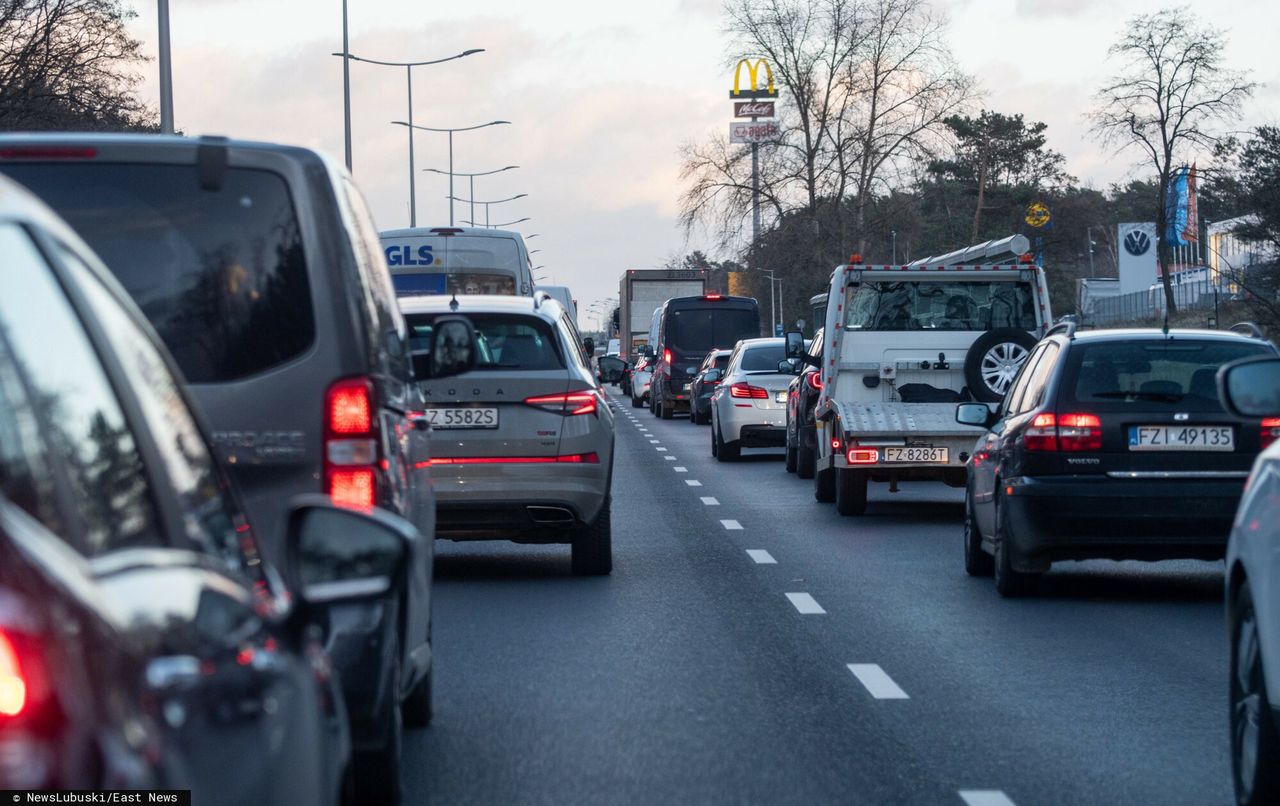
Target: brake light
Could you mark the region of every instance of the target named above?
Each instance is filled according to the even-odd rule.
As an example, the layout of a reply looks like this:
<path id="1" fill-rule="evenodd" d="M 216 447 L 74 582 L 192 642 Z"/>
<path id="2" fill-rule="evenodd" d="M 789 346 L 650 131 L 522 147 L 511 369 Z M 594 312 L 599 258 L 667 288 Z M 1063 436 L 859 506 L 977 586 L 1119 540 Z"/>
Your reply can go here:
<path id="1" fill-rule="evenodd" d="M 587 392 L 575 392 L 570 393 L 528 397 L 522 403 L 541 409 L 566 416 L 593 414 L 597 412 L 597 399 L 594 393 Z"/>
<path id="2" fill-rule="evenodd" d="M 730 394 L 732 398 L 749 399 L 768 399 L 768 392 L 764 388 L 752 386 L 745 382 L 738 382 L 730 386 Z"/>
<path id="3" fill-rule="evenodd" d="M 1057 416 L 1051 413 L 1044 413 L 1036 416 L 1031 425 L 1023 435 L 1023 448 L 1029 451 L 1046 451 L 1079 452 L 1100 451 L 1102 447 L 1102 435 L 1100 418 L 1093 414 L 1074 413 Z"/>
<path id="4" fill-rule="evenodd" d="M 1055 415 L 1051 413 L 1044 413 L 1036 416 L 1031 425 L 1024 433 L 1022 439 L 1024 449 L 1028 451 L 1054 451 L 1058 450 L 1056 423 Z"/>
<path id="5" fill-rule="evenodd" d="M 27 685 L 15 648 L 7 635 L 0 630 L 0 717 L 15 717 L 21 714 L 26 707 L 28 694 Z"/>
<path id="6" fill-rule="evenodd" d="M 543 464 L 558 463 L 581 464 L 599 464 L 599 455 L 593 451 L 588 453 L 556 456 L 534 457 L 445 457 L 433 458 L 429 460 L 429 465 L 462 465 L 485 464 Z"/>
<path id="7" fill-rule="evenodd" d="M 816 371 L 808 374 L 807 381 L 809 385 L 813 390 L 818 391 L 822 390 L 822 383 L 820 373 Z"/>
<path id="8" fill-rule="evenodd" d="M 709 300 L 718 300 L 722 299 L 722 295 L 716 292 L 709 292 L 705 294 L 703 298 Z"/>
<path id="9" fill-rule="evenodd" d="M 1261 448 L 1265 449 L 1275 442 L 1280 438 L 1280 418 L 1264 418 L 1261 423 Z"/>
<path id="10" fill-rule="evenodd" d="M 96 149 L 89 147 L 40 146 L 0 149 L 0 159 L 91 159 L 97 156 Z"/>
<path id="11" fill-rule="evenodd" d="M 878 450 L 874 448 L 865 448 L 853 447 L 848 450 L 846 457 L 849 464 L 876 464 L 878 461 Z"/>
<path id="12" fill-rule="evenodd" d="M 1098 415 L 1088 414 L 1063 414 L 1058 419 L 1058 434 L 1059 450 L 1066 452 L 1081 452 L 1100 451 L 1102 447 L 1101 423 Z"/>
<path id="13" fill-rule="evenodd" d="M 671 351 L 668 349 L 664 351 L 663 357 L 664 359 L 664 363 L 669 366 L 672 362 L 672 356 Z"/>
<path id="14" fill-rule="evenodd" d="M 377 478 L 376 469 L 380 462 L 380 451 L 373 409 L 373 389 L 371 381 L 364 376 L 337 381 L 327 390 L 325 408 L 325 441 L 324 452 L 325 490 L 335 504 L 358 509 L 372 508 L 377 502 Z"/>

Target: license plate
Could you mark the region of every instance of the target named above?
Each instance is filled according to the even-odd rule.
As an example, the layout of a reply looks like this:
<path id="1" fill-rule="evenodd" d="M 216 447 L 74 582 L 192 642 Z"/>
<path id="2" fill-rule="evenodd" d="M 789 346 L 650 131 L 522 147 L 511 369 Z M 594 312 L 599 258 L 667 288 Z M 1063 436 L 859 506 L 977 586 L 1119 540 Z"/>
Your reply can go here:
<path id="1" fill-rule="evenodd" d="M 885 447 L 883 451 L 883 462 L 888 463 L 905 463 L 946 464 L 949 460 L 949 449 L 944 447 Z"/>
<path id="2" fill-rule="evenodd" d="M 1129 430 L 1129 450 L 1135 451 L 1234 451 L 1234 429 L 1230 426 L 1131 426 Z"/>
<path id="3" fill-rule="evenodd" d="M 775 402 L 780 403 L 785 403 L 787 400 L 787 391 L 780 391 L 775 393 Z"/>
<path id="4" fill-rule="evenodd" d="M 498 410 L 494 408 L 456 407 L 441 408 L 430 408 L 426 411 L 428 421 L 433 428 L 442 430 L 453 429 L 498 429 Z"/>

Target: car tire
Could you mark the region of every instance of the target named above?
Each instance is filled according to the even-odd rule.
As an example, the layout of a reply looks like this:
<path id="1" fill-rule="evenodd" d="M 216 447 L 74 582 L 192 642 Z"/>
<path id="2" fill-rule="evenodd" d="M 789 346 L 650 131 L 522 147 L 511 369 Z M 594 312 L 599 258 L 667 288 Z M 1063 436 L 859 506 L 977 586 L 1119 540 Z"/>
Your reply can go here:
<path id="1" fill-rule="evenodd" d="M 1256 612 L 1247 580 L 1233 596 L 1230 667 L 1230 714 L 1232 771 L 1237 803 L 1246 806 L 1280 802 L 1280 741 L 1266 690 L 1266 684 L 1259 643 Z"/>
<path id="2" fill-rule="evenodd" d="M 867 471 L 844 468 L 835 469 L 835 500 L 837 512 L 844 516 L 859 516 L 865 513 L 867 505 L 867 496 L 869 479 Z"/>
<path id="3" fill-rule="evenodd" d="M 398 661 L 393 664 L 392 679 L 390 685 L 393 700 L 386 718 L 390 721 L 386 745 L 378 750 L 356 753 L 353 758 L 356 792 L 360 803 L 393 806 L 400 803 L 403 793 L 401 776 L 403 736 L 404 723 L 401 705 L 398 700 L 401 682 L 400 659 L 400 643 L 398 634 L 393 632 L 392 655 Z"/>
<path id="4" fill-rule="evenodd" d="M 993 560 L 993 571 L 995 586 L 999 594 L 1005 598 L 1017 598 L 1031 593 L 1039 575 L 1020 572 L 1013 568 L 1013 554 L 1012 539 L 1007 521 L 1002 512 L 1003 507 L 997 506 L 996 514 L 995 554 Z"/>
<path id="5" fill-rule="evenodd" d="M 405 727 L 412 728 L 421 728 L 429 726 L 433 717 L 433 668 L 429 667 L 423 678 L 419 680 L 402 703 L 402 715 Z"/>
<path id="6" fill-rule="evenodd" d="M 831 503 L 835 501 L 836 491 L 836 468 L 817 469 L 815 461 L 814 486 L 814 494 L 815 500 L 821 503 Z"/>
<path id="7" fill-rule="evenodd" d="M 973 342 L 966 355 L 964 363 L 964 378 L 970 392 L 976 400 L 984 402 L 998 402 L 1002 400 L 1018 370 L 1025 361 L 1037 339 L 1027 332 L 1016 328 L 998 328 L 985 333 Z"/>
<path id="8" fill-rule="evenodd" d="M 631 402 L 632 408 L 641 408 L 643 405 L 643 401 L 633 396 L 632 395 Z"/>
<path id="9" fill-rule="evenodd" d="M 669 420 L 673 419 L 674 411 L 673 405 L 668 405 L 664 399 L 660 399 L 658 403 L 658 414 L 661 420 Z"/>
<path id="10" fill-rule="evenodd" d="M 815 448 L 807 446 L 802 425 L 798 430 L 797 461 L 796 471 L 798 478 L 807 480 L 814 478 L 816 467 L 816 461 Z"/>
<path id="11" fill-rule="evenodd" d="M 579 527 L 573 538 L 571 546 L 571 569 L 573 574 L 599 576 L 610 574 L 612 569 L 611 526 L 611 495 L 607 494 L 595 520 L 590 524 Z"/>
<path id="12" fill-rule="evenodd" d="M 722 462 L 736 462 L 740 457 L 740 443 L 736 442 L 726 442 L 723 438 L 718 424 L 714 427 L 715 435 L 715 447 L 714 452 L 717 459 Z"/>
<path id="13" fill-rule="evenodd" d="M 797 470 L 797 464 L 798 460 L 797 449 L 794 445 L 789 444 L 786 449 L 785 456 L 785 470 L 789 473 L 795 473 Z"/>
<path id="14" fill-rule="evenodd" d="M 981 535 L 973 510 L 972 495 L 967 493 L 965 499 L 964 532 L 963 536 L 964 548 L 964 568 L 968 575 L 978 577 L 990 577 L 994 572 L 994 558 L 983 550 Z"/>
<path id="15" fill-rule="evenodd" d="M 711 441 L 711 454 L 713 458 L 717 458 L 719 451 L 718 427 L 713 416 L 712 416 L 711 421 L 710 435 Z"/>

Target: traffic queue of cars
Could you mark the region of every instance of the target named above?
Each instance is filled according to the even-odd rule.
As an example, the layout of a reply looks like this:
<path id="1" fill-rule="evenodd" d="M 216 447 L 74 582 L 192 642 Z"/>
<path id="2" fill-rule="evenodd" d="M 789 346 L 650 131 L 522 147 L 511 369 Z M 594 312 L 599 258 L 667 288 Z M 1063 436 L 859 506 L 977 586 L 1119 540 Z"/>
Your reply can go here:
<path id="1" fill-rule="evenodd" d="M 308 149 L 210 138 L 67 134 L 0 136 L 0 239 L 10 275 L 0 311 L 0 788 L 193 789 L 201 803 L 397 803 L 401 797 L 401 733 L 432 720 L 431 584 L 435 537 L 472 536 L 479 511 L 487 536 L 572 543 L 575 573 L 608 574 L 612 424 L 568 313 L 547 294 L 535 294 L 519 235 L 449 229 L 391 233 L 385 246 L 346 170 Z M 393 279 L 387 263 L 451 269 L 444 290 L 465 296 L 432 297 L 438 278 Z M 536 427 L 537 438 L 511 442 L 524 426 Z"/>
<path id="2" fill-rule="evenodd" d="M 1239 803 L 1262 804 L 1280 800 L 1280 690 L 1280 526 L 1280 351 L 1252 324 L 1226 330 L 1152 329 L 1084 330 L 1071 317 L 1051 326 L 1040 267 L 1021 262 L 990 266 L 838 267 L 833 274 L 826 322 L 807 346 L 798 332 L 771 339 L 747 338 L 705 354 L 690 388 L 707 388 L 712 455 L 722 462 L 738 460 L 743 447 L 784 447 L 786 470 L 814 480 L 816 499 L 854 517 L 866 511 L 868 483 L 934 479 L 965 490 L 962 536 L 964 569 L 971 576 L 992 576 L 1002 597 L 1032 594 L 1038 577 L 1055 562 L 1090 559 L 1223 559 L 1227 561 L 1226 602 L 1230 644 L 1230 702 L 1233 772 Z M 690 422 L 703 422 L 695 391 Z"/>

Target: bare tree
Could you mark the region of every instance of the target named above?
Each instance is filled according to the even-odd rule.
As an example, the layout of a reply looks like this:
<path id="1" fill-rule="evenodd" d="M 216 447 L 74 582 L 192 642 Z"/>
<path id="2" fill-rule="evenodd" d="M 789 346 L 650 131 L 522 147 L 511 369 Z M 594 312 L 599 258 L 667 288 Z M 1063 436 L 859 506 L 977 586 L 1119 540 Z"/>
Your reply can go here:
<path id="1" fill-rule="evenodd" d="M 154 114 L 135 95 L 140 78 L 131 68 L 144 60 L 139 41 L 129 36 L 125 26 L 135 13 L 115 0 L 0 0 L 0 128 L 34 130 L 83 129 L 112 130 L 155 127 Z"/>
<path id="2" fill-rule="evenodd" d="M 1237 117 L 1244 100 L 1251 95 L 1255 86 L 1243 73 L 1229 70 L 1223 64 L 1226 37 L 1223 31 L 1210 27 L 1183 6 L 1131 18 L 1117 43 L 1110 50 L 1111 55 L 1121 61 L 1121 70 L 1095 95 L 1099 106 L 1091 114 L 1095 134 L 1102 144 L 1138 148 L 1144 162 L 1156 171 L 1159 195 L 1155 207 L 1158 254 L 1168 313 L 1177 312 L 1169 274 L 1170 248 L 1165 239 L 1168 220 L 1164 202 L 1177 166 L 1199 148 L 1209 152 L 1224 138 L 1214 128 Z"/>

